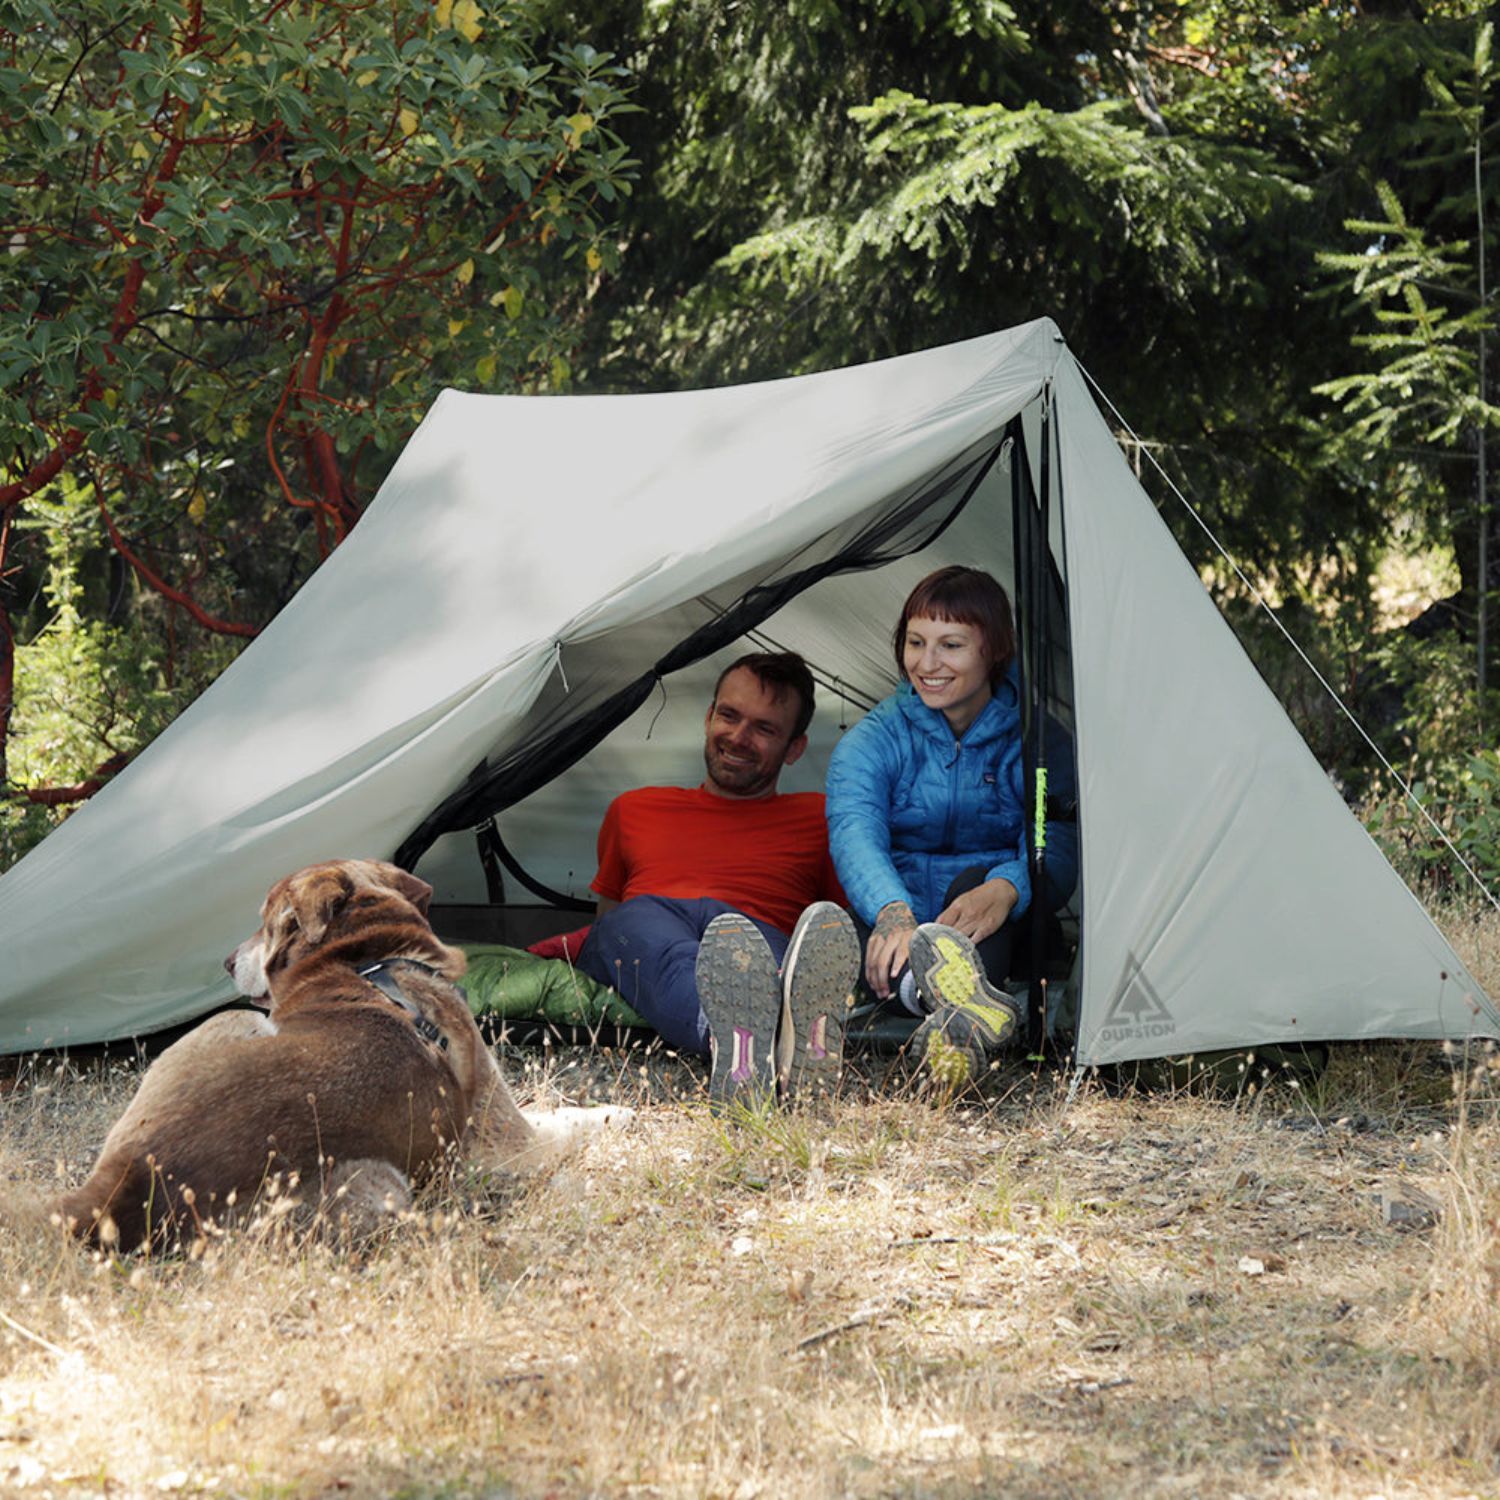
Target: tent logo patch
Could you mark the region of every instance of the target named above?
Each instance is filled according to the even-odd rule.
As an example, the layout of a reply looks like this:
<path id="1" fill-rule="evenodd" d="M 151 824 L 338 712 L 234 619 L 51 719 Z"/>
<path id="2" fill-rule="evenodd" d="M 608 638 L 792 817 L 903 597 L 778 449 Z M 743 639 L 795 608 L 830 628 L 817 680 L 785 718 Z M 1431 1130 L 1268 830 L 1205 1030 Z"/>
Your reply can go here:
<path id="1" fill-rule="evenodd" d="M 1139 960 L 1132 953 L 1128 957 L 1124 977 L 1106 1014 L 1100 1035 L 1104 1042 L 1160 1038 L 1174 1035 L 1176 1028 L 1175 1020 L 1150 983 Z"/>

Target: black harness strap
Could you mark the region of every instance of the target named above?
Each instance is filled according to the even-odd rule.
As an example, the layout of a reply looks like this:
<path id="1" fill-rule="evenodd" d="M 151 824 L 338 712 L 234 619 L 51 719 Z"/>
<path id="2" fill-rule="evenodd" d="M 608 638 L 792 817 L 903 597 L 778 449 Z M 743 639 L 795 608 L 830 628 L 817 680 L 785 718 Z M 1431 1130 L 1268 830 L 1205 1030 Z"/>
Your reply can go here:
<path id="1" fill-rule="evenodd" d="M 417 960 L 406 957 L 381 961 L 358 971 L 360 977 L 370 982 L 387 998 L 409 1014 L 414 1028 L 422 1038 L 446 1051 L 449 1045 L 448 1038 L 402 991 L 396 972 L 404 967 L 417 969 L 430 976 L 444 978 L 437 970 Z"/>

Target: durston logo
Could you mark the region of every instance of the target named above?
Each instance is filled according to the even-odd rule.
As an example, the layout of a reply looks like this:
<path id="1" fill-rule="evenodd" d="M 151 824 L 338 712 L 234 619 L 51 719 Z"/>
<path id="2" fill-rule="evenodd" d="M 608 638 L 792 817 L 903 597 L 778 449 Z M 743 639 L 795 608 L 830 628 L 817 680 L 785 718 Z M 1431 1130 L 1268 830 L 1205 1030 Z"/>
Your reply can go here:
<path id="1" fill-rule="evenodd" d="M 1133 954 L 1128 954 L 1124 974 L 1106 1014 L 1100 1034 L 1101 1040 L 1108 1042 L 1161 1038 L 1174 1035 L 1176 1028 L 1175 1020 L 1152 986 L 1139 959 Z"/>

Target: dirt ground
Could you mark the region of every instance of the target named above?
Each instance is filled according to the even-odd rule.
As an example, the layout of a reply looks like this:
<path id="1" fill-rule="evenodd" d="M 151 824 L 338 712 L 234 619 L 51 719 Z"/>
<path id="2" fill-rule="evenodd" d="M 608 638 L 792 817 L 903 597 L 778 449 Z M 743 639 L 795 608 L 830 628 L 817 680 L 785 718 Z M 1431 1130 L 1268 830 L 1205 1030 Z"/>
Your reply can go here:
<path id="1" fill-rule="evenodd" d="M 939 1107 L 884 1058 L 853 1058 L 841 1097 L 819 1108 L 711 1116 L 699 1066 L 651 1049 L 501 1046 L 505 1069 L 532 1103 L 628 1101 L 637 1119 L 539 1182 L 496 1184 L 456 1178 L 363 1257 L 246 1232 L 193 1261 L 93 1258 L 40 1231 L 0 1233 L 0 1491 L 8 1495 L 807 1496 L 1451 1496 L 1500 1494 L 1495 1364 L 1500 1178 L 1488 1064 L 1457 1068 L 1432 1045 L 1344 1048 L 1318 1081 L 1260 1079 L 1253 1061 L 1233 1095 L 1123 1092 L 1018 1065 L 996 1071 L 980 1095 Z M 52 1183 L 80 1177 L 139 1075 L 136 1059 L 34 1060 L 11 1081 L 0 1120 L 0 1171 L 13 1207 Z"/>

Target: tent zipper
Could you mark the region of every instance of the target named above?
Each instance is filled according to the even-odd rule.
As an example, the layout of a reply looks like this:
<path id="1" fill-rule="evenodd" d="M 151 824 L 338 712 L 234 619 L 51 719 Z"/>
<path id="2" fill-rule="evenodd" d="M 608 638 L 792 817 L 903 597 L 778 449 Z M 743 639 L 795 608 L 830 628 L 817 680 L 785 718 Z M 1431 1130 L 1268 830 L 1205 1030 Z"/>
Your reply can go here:
<path id="1" fill-rule="evenodd" d="M 942 847 L 945 852 L 951 852 L 954 848 L 958 811 L 958 798 L 960 775 L 958 770 L 962 748 L 961 740 L 955 736 L 953 748 L 953 757 L 947 768 L 950 773 L 950 783 L 948 805 Z"/>

